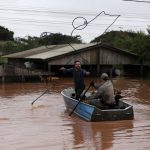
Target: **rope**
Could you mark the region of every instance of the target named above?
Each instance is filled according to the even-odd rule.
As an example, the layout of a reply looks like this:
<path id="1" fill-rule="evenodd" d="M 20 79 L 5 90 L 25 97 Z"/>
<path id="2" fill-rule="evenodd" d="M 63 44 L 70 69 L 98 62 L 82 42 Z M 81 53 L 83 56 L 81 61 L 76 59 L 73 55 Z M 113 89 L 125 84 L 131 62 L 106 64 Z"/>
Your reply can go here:
<path id="1" fill-rule="evenodd" d="M 120 16 L 121 15 L 114 15 L 108 14 L 104 12 L 106 11 L 103 11 L 101 12 L 92 19 L 89 21 L 88 21 L 83 17 L 80 16 L 75 18 L 72 23 L 73 28 L 74 28 L 71 33 L 71 37 L 72 36 L 74 31 L 77 30 L 82 30 L 87 27 L 88 23 L 89 24 L 96 19 L 103 13 L 104 13 L 104 15 L 108 16 L 112 16 L 110 17 L 115 16 L 113 17 L 117 16 L 116 17 L 114 21 L 108 26 L 102 34 L 101 36 L 113 25 Z M 83 19 L 84 23 L 76 27 L 75 26 L 74 24 L 77 19 Z"/>

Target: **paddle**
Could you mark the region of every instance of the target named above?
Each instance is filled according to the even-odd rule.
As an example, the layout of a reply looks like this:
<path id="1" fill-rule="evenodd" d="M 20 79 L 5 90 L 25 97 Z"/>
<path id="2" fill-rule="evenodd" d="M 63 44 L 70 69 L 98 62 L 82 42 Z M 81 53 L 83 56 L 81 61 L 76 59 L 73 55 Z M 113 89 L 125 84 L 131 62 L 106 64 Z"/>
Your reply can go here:
<path id="1" fill-rule="evenodd" d="M 82 95 L 82 97 L 80 97 L 80 99 L 77 104 L 74 108 L 69 115 L 70 117 L 72 114 L 75 110 L 79 104 L 82 100 L 85 95 L 91 86 L 91 83 L 86 90 Z"/>
<path id="2" fill-rule="evenodd" d="M 31 104 L 33 105 L 35 101 L 36 101 L 48 91 L 50 90 L 48 89 L 46 89 L 41 95 L 34 100 Z"/>

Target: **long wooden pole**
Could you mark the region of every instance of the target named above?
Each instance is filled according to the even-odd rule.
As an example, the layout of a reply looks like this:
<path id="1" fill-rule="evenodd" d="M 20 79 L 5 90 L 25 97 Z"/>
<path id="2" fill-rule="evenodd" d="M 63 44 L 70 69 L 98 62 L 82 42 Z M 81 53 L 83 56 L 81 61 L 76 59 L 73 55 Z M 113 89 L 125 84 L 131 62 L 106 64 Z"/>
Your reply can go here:
<path id="1" fill-rule="evenodd" d="M 50 90 L 48 89 L 46 89 L 41 95 L 34 100 L 31 104 L 33 105 L 35 102 L 36 101 L 42 96 Z"/>

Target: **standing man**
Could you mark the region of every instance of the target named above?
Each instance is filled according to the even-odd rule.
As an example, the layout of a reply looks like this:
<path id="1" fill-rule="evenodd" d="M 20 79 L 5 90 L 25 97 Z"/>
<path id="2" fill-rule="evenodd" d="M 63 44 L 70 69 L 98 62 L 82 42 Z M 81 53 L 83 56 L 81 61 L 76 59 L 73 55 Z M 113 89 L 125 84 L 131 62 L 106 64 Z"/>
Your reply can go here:
<path id="1" fill-rule="evenodd" d="M 65 73 L 72 73 L 74 80 L 75 91 L 76 95 L 76 99 L 79 99 L 81 94 L 84 90 L 85 89 L 84 76 L 86 75 L 90 75 L 90 72 L 88 72 L 85 70 L 81 68 L 81 62 L 77 60 L 77 61 L 74 62 L 74 68 L 67 69 L 63 67 L 59 69 L 61 70 Z"/>

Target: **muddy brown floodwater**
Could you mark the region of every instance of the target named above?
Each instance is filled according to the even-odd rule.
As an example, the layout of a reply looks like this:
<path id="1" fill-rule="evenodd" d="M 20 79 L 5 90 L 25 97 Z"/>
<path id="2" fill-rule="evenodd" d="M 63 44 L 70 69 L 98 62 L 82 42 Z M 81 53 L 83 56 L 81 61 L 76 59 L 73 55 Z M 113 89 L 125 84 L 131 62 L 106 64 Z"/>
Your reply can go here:
<path id="1" fill-rule="evenodd" d="M 149 150 L 150 148 L 150 80 L 139 79 L 135 78 L 117 78 L 113 80 L 115 88 L 122 90 L 122 92 L 126 97 L 125 102 L 127 102 L 133 106 L 135 118 L 134 120 L 121 121 L 91 122 L 87 122 L 73 115 L 69 116 L 65 111 L 65 107 L 63 99 L 60 93 L 61 90 L 67 87 L 72 86 L 72 78 L 61 78 L 59 81 L 53 82 L 53 85 L 49 85 L 50 89 L 50 92 L 44 95 L 35 102 L 33 106 L 31 104 L 33 100 L 34 100 L 44 92 L 48 86 L 43 83 L 16 83 L 0 84 L 0 150 L 70 150 L 74 149 L 81 150 Z M 92 79 L 93 78 L 86 78 L 86 82 L 87 86 Z"/>

